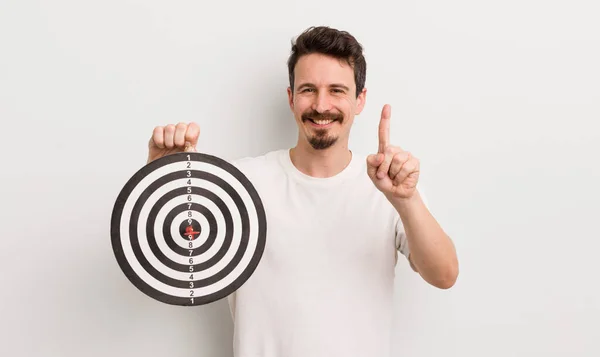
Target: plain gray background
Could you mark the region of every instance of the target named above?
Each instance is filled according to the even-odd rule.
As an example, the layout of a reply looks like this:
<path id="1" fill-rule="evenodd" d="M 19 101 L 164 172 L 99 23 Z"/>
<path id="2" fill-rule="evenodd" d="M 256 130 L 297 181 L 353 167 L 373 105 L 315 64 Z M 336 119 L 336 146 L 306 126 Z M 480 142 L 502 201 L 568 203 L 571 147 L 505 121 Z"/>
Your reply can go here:
<path id="1" fill-rule="evenodd" d="M 0 98 L 1 138 L 0 356 L 118 356 L 231 357 L 232 322 L 225 301 L 194 308 L 173 307 L 152 300 L 134 288 L 119 269 L 110 247 L 109 222 L 114 201 L 125 182 L 145 163 L 147 142 L 155 125 L 197 120 L 203 130 L 198 150 L 231 159 L 294 145 L 297 131 L 286 102 L 287 60 L 291 40 L 308 26 L 324 24 L 351 31 L 364 46 L 368 64 L 366 109 L 356 120 L 351 143 L 352 150 L 369 153 L 377 149 L 377 127 L 382 105 L 392 104 L 391 142 L 413 152 L 422 162 L 421 184 L 427 191 L 432 211 L 456 242 L 462 272 L 455 287 L 447 292 L 427 286 L 401 259 L 398 265 L 394 352 L 396 356 L 426 357 L 439 356 L 598 356 L 600 332 L 599 194 L 600 44 L 600 8 L 595 1 L 401 1 L 300 1 L 207 2 L 195 1 L 66 1 L 0 0 Z"/>

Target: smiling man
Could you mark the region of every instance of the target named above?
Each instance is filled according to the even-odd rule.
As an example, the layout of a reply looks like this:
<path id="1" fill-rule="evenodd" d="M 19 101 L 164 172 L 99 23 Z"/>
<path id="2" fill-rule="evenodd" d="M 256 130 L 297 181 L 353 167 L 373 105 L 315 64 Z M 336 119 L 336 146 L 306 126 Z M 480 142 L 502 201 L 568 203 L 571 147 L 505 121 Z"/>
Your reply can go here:
<path id="1" fill-rule="evenodd" d="M 289 105 L 298 126 L 298 139 L 295 147 L 237 160 L 233 163 L 249 178 L 261 196 L 268 219 L 267 245 L 261 261 L 251 278 L 229 298 L 234 321 L 234 349 L 236 357 L 384 357 L 390 356 L 395 270 L 399 251 L 407 259 L 411 267 L 428 283 L 441 289 L 451 288 L 457 279 L 458 263 L 454 246 L 427 208 L 421 190 L 417 188 L 419 176 L 419 160 L 409 152 L 390 143 L 391 108 L 388 104 L 382 109 L 379 127 L 379 146 L 371 155 L 364 156 L 349 150 L 348 143 L 354 118 L 363 110 L 366 98 L 366 65 L 361 46 L 350 33 L 326 27 L 315 27 L 307 30 L 296 39 L 288 62 L 290 85 L 288 89 Z M 150 141 L 148 161 L 197 145 L 200 129 L 196 123 L 156 127 Z"/>

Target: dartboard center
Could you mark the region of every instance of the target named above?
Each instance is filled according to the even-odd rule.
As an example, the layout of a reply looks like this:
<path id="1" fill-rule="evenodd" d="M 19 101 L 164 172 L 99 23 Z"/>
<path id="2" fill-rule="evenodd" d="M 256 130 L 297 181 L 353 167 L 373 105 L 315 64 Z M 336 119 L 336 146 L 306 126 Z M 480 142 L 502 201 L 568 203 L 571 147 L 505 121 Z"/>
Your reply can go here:
<path id="1" fill-rule="evenodd" d="M 199 237 L 201 231 L 201 227 L 198 221 L 192 218 L 184 220 L 180 225 L 179 230 L 181 237 L 187 240 L 194 240 Z"/>

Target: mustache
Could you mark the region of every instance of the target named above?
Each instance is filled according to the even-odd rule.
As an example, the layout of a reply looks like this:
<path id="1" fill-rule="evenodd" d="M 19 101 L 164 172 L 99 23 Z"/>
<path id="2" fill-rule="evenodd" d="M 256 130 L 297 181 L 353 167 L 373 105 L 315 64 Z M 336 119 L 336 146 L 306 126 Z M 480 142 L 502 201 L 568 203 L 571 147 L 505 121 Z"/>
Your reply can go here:
<path id="1" fill-rule="evenodd" d="M 320 113 L 316 111 L 312 110 L 314 111 L 309 111 L 302 114 L 302 120 L 305 121 L 310 119 L 317 120 L 329 120 L 340 121 L 340 123 L 343 119 L 343 115 L 340 113 L 334 113 L 328 112 Z"/>

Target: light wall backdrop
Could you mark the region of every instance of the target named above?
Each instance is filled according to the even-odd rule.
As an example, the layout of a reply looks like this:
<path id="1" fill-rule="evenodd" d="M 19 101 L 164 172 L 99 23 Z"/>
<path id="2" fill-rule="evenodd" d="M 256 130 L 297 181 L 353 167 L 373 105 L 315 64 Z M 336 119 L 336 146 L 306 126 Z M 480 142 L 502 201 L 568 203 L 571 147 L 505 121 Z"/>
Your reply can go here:
<path id="1" fill-rule="evenodd" d="M 450 291 L 427 286 L 401 258 L 397 266 L 394 356 L 417 357 L 600 356 L 600 261 L 600 191 L 600 127 L 600 6 L 596 1 L 474 0 L 440 1 L 240 1 L 140 0 L 70 1 L 1 0 L 0 5 L 0 179 L 0 355 L 48 357 L 110 356 L 231 357 L 232 323 L 226 301 L 192 308 L 170 306 L 150 299 L 131 285 L 116 263 L 110 243 L 110 216 L 116 197 L 127 180 L 146 163 L 147 142 L 155 125 L 195 121 L 202 127 L 198 150 L 230 160 L 295 145 L 296 127 L 286 101 L 287 63 L 291 40 L 310 25 L 327 25 L 352 32 L 364 46 L 367 63 L 367 106 L 352 128 L 351 149 L 365 154 L 377 150 L 377 128 L 383 104 L 392 104 L 391 142 L 410 151 L 422 161 L 421 185 L 427 192 L 431 210 L 456 243 L 460 264 L 460 278 Z"/>

